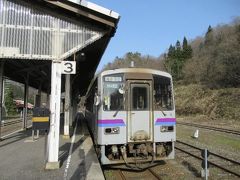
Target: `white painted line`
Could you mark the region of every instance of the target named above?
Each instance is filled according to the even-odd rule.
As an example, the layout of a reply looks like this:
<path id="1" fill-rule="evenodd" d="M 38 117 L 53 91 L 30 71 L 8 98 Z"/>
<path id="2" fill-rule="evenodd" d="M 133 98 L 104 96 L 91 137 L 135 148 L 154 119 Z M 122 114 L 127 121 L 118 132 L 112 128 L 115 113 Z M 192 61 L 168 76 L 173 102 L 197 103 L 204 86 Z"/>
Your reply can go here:
<path id="1" fill-rule="evenodd" d="M 20 130 L 17 130 L 13 132 L 8 134 L 1 137 L 1 139 L 3 139 L 14 134 L 22 131 L 27 131 L 23 129 L 18 129 Z M 32 125 L 28 126 L 27 125 L 27 129 L 32 127 Z"/>
<path id="2" fill-rule="evenodd" d="M 21 129 L 18 129 L 20 130 L 17 130 L 13 132 L 8 134 L 1 137 L 3 139 L 14 134 L 25 130 Z"/>
<path id="3" fill-rule="evenodd" d="M 74 143 L 75 141 L 75 137 L 77 126 L 77 120 L 76 122 L 76 126 L 75 124 L 74 132 L 72 137 L 70 149 L 68 155 L 66 166 L 64 172 L 64 180 L 67 180 L 68 172 L 69 166 L 70 168 L 71 156 L 72 152 Z"/>
<path id="4" fill-rule="evenodd" d="M 18 130 L 17 130 L 8 134 L 5 135 L 0 138 L 3 139 L 14 134 L 22 131 L 27 131 L 24 129 L 20 129 Z M 28 128 L 27 129 L 31 128 L 33 126 L 31 125 L 26 127 Z"/>
<path id="5" fill-rule="evenodd" d="M 38 141 L 36 140 L 32 140 L 32 138 L 30 139 L 28 139 L 23 142 L 26 143 L 32 143 Z"/>

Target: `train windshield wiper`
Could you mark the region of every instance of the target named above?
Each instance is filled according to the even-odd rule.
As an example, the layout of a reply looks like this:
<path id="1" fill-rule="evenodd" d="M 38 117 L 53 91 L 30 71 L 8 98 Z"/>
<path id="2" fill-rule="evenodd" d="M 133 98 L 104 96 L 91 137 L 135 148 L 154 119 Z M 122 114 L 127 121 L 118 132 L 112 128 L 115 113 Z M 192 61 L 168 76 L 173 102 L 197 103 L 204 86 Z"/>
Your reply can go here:
<path id="1" fill-rule="evenodd" d="M 164 116 L 166 116 L 166 112 L 165 114 L 163 110 L 160 110 Z"/>
<path id="2" fill-rule="evenodd" d="M 121 108 L 120 107 L 122 106 L 119 106 L 113 116 L 113 117 L 117 117 L 116 116 Z"/>
<path id="3" fill-rule="evenodd" d="M 123 95 L 123 102 L 121 103 L 122 102 L 119 103 L 115 113 L 114 113 L 113 117 L 116 117 L 117 113 L 118 115 L 119 110 L 121 110 L 122 105 L 125 104 L 125 97 L 124 96 L 125 92 L 123 88 L 124 87 L 120 87 L 118 90 L 119 93 Z"/>
<path id="4" fill-rule="evenodd" d="M 165 116 L 166 116 L 166 112 L 165 114 L 164 109 L 162 106 L 158 108 L 160 110 L 158 111 L 162 111 L 160 112 Z"/>

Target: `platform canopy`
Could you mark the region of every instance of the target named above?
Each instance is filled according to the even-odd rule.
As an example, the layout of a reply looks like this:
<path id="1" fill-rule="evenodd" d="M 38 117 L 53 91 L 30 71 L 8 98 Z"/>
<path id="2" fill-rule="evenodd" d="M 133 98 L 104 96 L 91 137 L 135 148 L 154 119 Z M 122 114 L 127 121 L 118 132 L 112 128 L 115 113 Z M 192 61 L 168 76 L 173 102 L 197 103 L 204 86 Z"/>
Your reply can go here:
<path id="1" fill-rule="evenodd" d="M 4 61 L 4 75 L 13 80 L 20 82 L 25 82 L 27 77 L 29 77 L 29 85 L 38 89 L 40 82 L 43 91 L 48 91 L 50 85 L 51 67 L 50 65 L 53 60 L 61 61 L 66 60 L 75 60 L 77 63 L 77 74 L 72 78 L 75 85 L 73 89 L 77 90 L 81 95 L 86 90 L 89 83 L 94 74 L 109 41 L 115 32 L 119 18 L 118 14 L 110 10 L 101 7 L 86 1 L 82 1 L 78 4 L 64 0 L 0 0 L 0 61 Z"/>

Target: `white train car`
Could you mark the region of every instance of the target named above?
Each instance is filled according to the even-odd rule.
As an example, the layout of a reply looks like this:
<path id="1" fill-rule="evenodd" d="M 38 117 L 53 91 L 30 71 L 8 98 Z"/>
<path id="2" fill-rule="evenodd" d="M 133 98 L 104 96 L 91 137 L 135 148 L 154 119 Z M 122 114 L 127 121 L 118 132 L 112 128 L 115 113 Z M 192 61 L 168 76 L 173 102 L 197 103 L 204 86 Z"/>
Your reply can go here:
<path id="1" fill-rule="evenodd" d="M 174 159 L 174 143 L 176 140 L 176 128 L 175 107 L 173 93 L 172 77 L 168 73 L 156 70 L 140 68 L 124 68 L 122 69 L 108 70 L 99 74 L 91 85 L 88 92 L 86 107 L 87 107 L 86 116 L 99 156 L 100 160 L 103 165 L 125 163 L 127 164 L 139 162 L 151 162 L 166 159 Z"/>

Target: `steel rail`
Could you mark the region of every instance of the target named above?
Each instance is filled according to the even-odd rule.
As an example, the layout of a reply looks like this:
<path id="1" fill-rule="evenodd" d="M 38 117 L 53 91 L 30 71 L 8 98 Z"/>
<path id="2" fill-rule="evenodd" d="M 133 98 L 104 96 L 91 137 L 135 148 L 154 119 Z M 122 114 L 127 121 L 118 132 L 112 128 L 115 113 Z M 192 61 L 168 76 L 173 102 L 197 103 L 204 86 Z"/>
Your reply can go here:
<path id="1" fill-rule="evenodd" d="M 11 125 L 16 124 L 23 121 L 24 120 L 13 120 L 15 121 L 5 122 L 0 125 L 0 127 L 3 127 Z"/>
<path id="2" fill-rule="evenodd" d="M 23 119 L 11 119 L 13 120 L 9 120 L 5 122 L 0 124 L 0 127 L 3 127 L 15 124 L 22 122 L 23 122 Z M 27 121 L 28 121 L 32 120 L 28 117 Z"/>
<path id="3" fill-rule="evenodd" d="M 150 173 L 150 174 L 158 180 L 159 180 L 163 179 L 155 172 L 151 169 L 150 168 L 148 169 L 144 170 Z M 118 174 L 120 175 L 122 180 L 126 180 L 127 179 L 122 170 L 118 170 Z M 129 172 L 131 172 L 130 170 Z"/>
<path id="4" fill-rule="evenodd" d="M 240 174 L 231 170 L 228 169 L 215 163 L 211 161 L 208 161 L 209 164 L 214 166 L 225 171 L 234 175 L 238 177 L 240 177 Z M 209 154 L 217 157 L 230 162 L 236 165 L 240 165 L 240 162 L 236 161 L 233 160 L 217 154 L 215 153 L 213 153 L 209 151 Z M 179 147 L 178 148 L 175 144 L 175 148 L 179 150 L 196 158 L 200 160 L 203 160 L 203 158 L 196 155 L 188 151 L 184 150 Z M 199 148 L 184 142 L 178 140 L 175 142 L 183 144 L 190 147 L 195 148 L 193 149 L 204 150 L 200 148 Z"/>
<path id="5" fill-rule="evenodd" d="M 209 152 L 209 154 L 217 157 L 225 160 L 230 162 L 234 164 L 240 165 L 240 162 L 233 160 L 223 156 L 216 154 L 212 152 Z"/>
<path id="6" fill-rule="evenodd" d="M 122 180 L 126 180 L 126 178 L 121 170 L 118 170 L 118 172 L 120 175 L 122 179 Z"/>
<path id="7" fill-rule="evenodd" d="M 158 174 L 151 169 L 149 167 L 148 171 L 153 175 L 155 176 L 153 177 L 155 177 L 159 180 L 163 179 L 161 178 L 160 178 Z"/>
<path id="8" fill-rule="evenodd" d="M 180 143 L 193 148 L 198 150 L 202 150 L 203 149 L 189 144 L 188 143 L 177 140 L 175 141 L 178 143 Z"/>
<path id="9" fill-rule="evenodd" d="M 240 131 L 235 130 L 231 129 L 220 128 L 216 127 L 203 125 L 199 124 L 191 123 L 181 122 L 177 122 L 177 124 L 191 126 L 202 128 L 206 129 L 213 130 L 221 132 L 229 133 L 237 135 L 240 135 Z"/>

